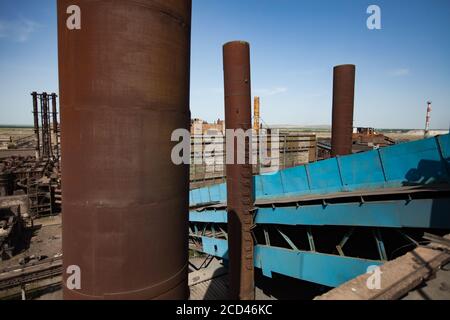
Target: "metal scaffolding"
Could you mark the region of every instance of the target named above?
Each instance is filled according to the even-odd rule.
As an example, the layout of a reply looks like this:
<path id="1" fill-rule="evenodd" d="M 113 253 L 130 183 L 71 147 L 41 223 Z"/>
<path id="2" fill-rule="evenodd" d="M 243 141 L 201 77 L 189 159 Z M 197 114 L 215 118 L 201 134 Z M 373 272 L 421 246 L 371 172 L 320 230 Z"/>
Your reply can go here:
<path id="1" fill-rule="evenodd" d="M 37 157 L 46 159 L 55 158 L 58 162 L 60 154 L 59 149 L 60 149 L 59 136 L 59 126 L 57 106 L 57 96 L 55 93 L 49 94 L 45 92 L 39 94 L 36 92 L 31 93 L 33 101 L 34 129 L 36 137 L 36 149 Z M 52 109 L 50 112 L 50 103 L 52 105 Z"/>

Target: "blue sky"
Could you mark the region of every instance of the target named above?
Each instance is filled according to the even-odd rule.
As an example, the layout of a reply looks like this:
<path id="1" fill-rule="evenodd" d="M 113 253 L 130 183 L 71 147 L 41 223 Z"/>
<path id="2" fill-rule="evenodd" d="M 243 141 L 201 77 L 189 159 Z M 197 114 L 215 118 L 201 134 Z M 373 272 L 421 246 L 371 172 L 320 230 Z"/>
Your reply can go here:
<path id="1" fill-rule="evenodd" d="M 427 100 L 433 101 L 432 128 L 448 128 L 450 124 L 450 0 L 390 0 L 386 1 L 338 0 L 193 0 L 191 88 L 191 104 L 192 116 L 211 121 L 223 116 L 222 44 L 231 40 L 247 40 L 251 45 L 253 95 L 261 96 L 263 122 L 270 124 L 318 125 L 331 123 L 332 69 L 334 65 L 352 63 L 357 65 L 355 113 L 355 125 L 382 128 L 422 128 L 424 124 Z M 58 91 L 57 67 L 56 0 L 0 0 L 0 124 L 32 124 L 30 91 Z M 372 4 L 380 5 L 382 16 L 382 30 L 370 30 L 366 28 L 367 7 Z"/>

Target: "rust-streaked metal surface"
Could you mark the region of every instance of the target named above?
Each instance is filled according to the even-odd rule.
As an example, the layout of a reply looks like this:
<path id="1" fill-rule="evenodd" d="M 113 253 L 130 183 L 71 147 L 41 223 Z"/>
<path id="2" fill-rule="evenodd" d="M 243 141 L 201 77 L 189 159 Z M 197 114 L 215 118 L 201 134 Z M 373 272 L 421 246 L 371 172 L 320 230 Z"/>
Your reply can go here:
<path id="1" fill-rule="evenodd" d="M 39 126 L 39 116 L 38 101 L 38 97 L 37 92 L 34 92 L 30 95 L 32 95 L 33 105 L 34 127 L 34 131 L 36 136 L 37 142 L 36 146 L 37 156 L 39 159 L 40 155 L 40 136 L 39 131 L 40 133 Z"/>
<path id="2" fill-rule="evenodd" d="M 333 94 L 332 127 L 332 147 L 331 156 L 335 156 L 351 154 L 352 152 L 353 115 L 354 109 L 355 72 L 355 65 L 342 65 L 334 67 Z"/>
<path id="3" fill-rule="evenodd" d="M 171 151 L 176 143 L 170 141 L 173 130 L 180 128 L 189 129 L 190 120 L 189 99 L 191 0 L 153 0 L 115 1 L 59 0 L 58 5 L 58 24 L 62 157 L 63 229 L 64 270 L 74 264 L 81 268 L 81 290 L 64 289 L 64 299 L 188 299 L 188 209 L 189 165 L 175 166 L 171 160 Z M 78 5 L 81 10 L 81 30 L 70 30 L 66 27 L 67 9 L 71 5 Z"/>
<path id="4" fill-rule="evenodd" d="M 236 160 L 237 152 L 237 142 L 234 143 L 234 164 L 226 164 L 227 184 L 228 228 L 230 283 L 230 299 L 236 299 L 249 300 L 254 299 L 254 265 L 253 261 L 254 247 L 251 231 L 253 220 L 252 210 L 254 202 L 252 168 L 250 161 L 250 146 L 246 139 L 245 158 L 247 163 L 238 165 Z M 247 42 L 236 41 L 225 44 L 223 48 L 225 100 L 225 119 L 226 129 L 241 129 L 245 130 L 252 129 L 251 116 L 250 46 Z"/>

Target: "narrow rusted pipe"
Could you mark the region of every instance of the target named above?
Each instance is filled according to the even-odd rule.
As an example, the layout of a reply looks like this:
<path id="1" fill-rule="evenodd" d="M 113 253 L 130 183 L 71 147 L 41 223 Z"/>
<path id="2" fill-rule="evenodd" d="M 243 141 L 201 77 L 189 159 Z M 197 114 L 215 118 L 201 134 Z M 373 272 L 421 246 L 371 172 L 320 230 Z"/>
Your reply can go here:
<path id="1" fill-rule="evenodd" d="M 254 247 L 251 229 L 253 222 L 252 210 L 254 202 L 252 168 L 250 161 L 250 145 L 248 140 L 245 141 L 245 164 L 237 164 L 237 142 L 234 138 L 234 144 L 230 146 L 227 139 L 227 151 L 234 150 L 234 161 L 226 165 L 227 192 L 229 267 L 230 299 L 254 300 Z M 246 131 L 252 129 L 251 116 L 251 92 L 250 69 L 250 48 L 248 42 L 238 41 L 228 43 L 223 46 L 225 101 L 225 122 L 228 136 L 230 130 L 242 129 Z"/>
<path id="2" fill-rule="evenodd" d="M 118 1 L 58 0 L 58 28 L 61 128 L 63 239 L 64 299 L 188 299 L 188 222 L 189 200 L 189 165 L 175 165 L 170 157 L 175 143 L 170 140 L 175 129 L 189 129 L 190 117 L 189 105 L 191 0 L 122 0 Z M 68 8 L 76 4 L 81 10 L 81 29 L 67 29 Z M 70 266 L 78 266 L 81 271 L 81 289 L 70 283 Z"/>
<path id="3" fill-rule="evenodd" d="M 52 118 L 50 106 L 51 100 L 51 95 L 47 95 L 47 105 L 46 103 L 47 109 L 47 130 L 49 145 L 48 143 L 49 153 L 49 157 L 52 157 L 53 155 L 52 141 L 52 137 L 51 118 Z"/>
<path id="4" fill-rule="evenodd" d="M 355 86 L 355 65 L 342 65 L 334 67 L 333 94 L 332 127 L 332 149 L 331 154 L 333 157 L 343 155 L 351 154 L 353 141 L 352 137 L 353 131 L 354 96 Z"/>
<path id="5" fill-rule="evenodd" d="M 36 150 L 37 156 L 39 159 L 41 155 L 40 150 L 40 138 L 39 121 L 39 117 L 38 100 L 38 96 L 37 92 L 34 92 L 30 95 L 32 95 L 33 105 L 34 128 L 35 135 L 37 140 L 36 145 Z"/>
<path id="6" fill-rule="evenodd" d="M 56 136 L 58 132 L 58 125 L 57 106 L 57 95 L 54 93 L 51 94 L 52 106 L 52 116 L 53 128 L 53 132 Z"/>
<path id="7" fill-rule="evenodd" d="M 41 106 L 42 110 L 41 114 L 42 120 L 42 138 L 43 152 L 43 156 L 46 158 L 50 158 L 51 154 L 51 142 L 49 134 L 49 125 L 48 102 L 49 104 L 48 94 L 44 91 L 41 96 Z"/>
<path id="8" fill-rule="evenodd" d="M 56 159 L 59 159 L 59 152 L 58 133 L 58 121 L 57 102 L 57 97 L 56 93 L 52 93 L 51 95 L 52 105 L 52 115 L 53 131 L 54 143 L 55 147 L 54 147 Z"/>

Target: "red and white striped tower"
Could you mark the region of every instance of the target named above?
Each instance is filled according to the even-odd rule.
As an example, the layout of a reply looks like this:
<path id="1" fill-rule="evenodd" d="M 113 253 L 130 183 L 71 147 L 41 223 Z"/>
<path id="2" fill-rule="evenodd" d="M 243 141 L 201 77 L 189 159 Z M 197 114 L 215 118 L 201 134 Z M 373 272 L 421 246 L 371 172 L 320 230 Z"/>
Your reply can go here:
<path id="1" fill-rule="evenodd" d="M 430 123 L 432 107 L 432 104 L 429 100 L 427 103 L 428 106 L 427 107 L 426 121 L 425 126 L 425 137 L 428 137 L 430 129 Z"/>

